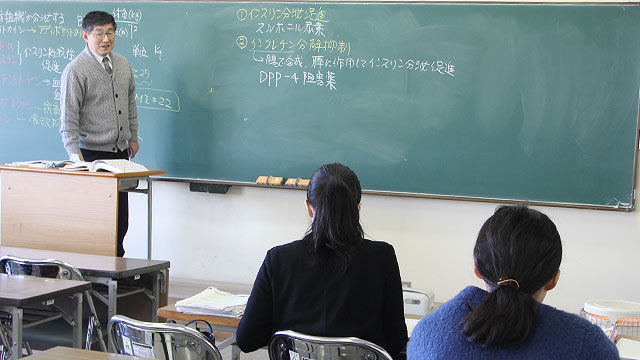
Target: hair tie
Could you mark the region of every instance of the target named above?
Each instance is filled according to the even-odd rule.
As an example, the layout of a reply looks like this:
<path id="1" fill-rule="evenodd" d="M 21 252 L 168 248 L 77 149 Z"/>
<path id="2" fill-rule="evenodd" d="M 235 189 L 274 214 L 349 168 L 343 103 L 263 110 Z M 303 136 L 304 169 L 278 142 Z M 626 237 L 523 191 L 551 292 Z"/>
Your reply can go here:
<path id="1" fill-rule="evenodd" d="M 513 278 L 507 277 L 501 277 L 497 283 L 498 286 L 506 286 L 513 287 L 517 289 L 521 288 L 520 287 L 519 282 Z"/>

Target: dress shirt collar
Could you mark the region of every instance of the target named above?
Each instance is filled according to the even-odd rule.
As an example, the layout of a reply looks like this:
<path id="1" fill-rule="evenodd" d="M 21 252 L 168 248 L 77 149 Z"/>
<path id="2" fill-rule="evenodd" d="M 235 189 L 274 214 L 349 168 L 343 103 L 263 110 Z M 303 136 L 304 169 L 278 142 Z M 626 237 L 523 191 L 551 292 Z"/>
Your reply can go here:
<path id="1" fill-rule="evenodd" d="M 103 66 L 103 58 L 107 57 L 108 58 L 112 68 L 113 68 L 113 62 L 111 61 L 110 54 L 107 54 L 107 56 L 102 56 L 96 53 L 90 48 L 87 46 L 88 49 L 95 59 L 99 62 L 100 66 Z"/>

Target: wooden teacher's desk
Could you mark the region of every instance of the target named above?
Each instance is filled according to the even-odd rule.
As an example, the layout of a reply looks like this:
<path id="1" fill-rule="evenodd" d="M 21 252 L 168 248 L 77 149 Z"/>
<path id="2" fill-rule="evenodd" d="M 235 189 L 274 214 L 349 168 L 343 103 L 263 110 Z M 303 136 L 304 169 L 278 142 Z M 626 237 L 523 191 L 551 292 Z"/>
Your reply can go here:
<path id="1" fill-rule="evenodd" d="M 11 313 L 12 327 L 12 354 L 14 359 L 21 357 L 22 349 L 23 308 L 27 306 L 45 303 L 52 304 L 59 298 L 69 295 L 74 295 L 73 318 L 74 322 L 73 331 L 73 347 L 80 347 L 82 343 L 82 329 L 78 328 L 82 321 L 82 299 L 83 291 L 90 289 L 91 283 L 84 281 L 64 280 L 14 275 L 0 274 L 0 311 Z"/>
<path id="2" fill-rule="evenodd" d="M 148 258 L 151 258 L 152 202 L 152 189 L 150 176 L 164 174 L 164 170 L 127 173 L 96 172 L 33 168 L 16 166 L 0 165 L 0 183 L 2 184 L 1 235 L 3 245 L 42 249 L 47 249 L 90 254 L 115 256 L 117 249 L 117 223 L 118 193 L 122 191 L 146 193 L 148 200 Z M 138 180 L 146 180 L 147 189 L 137 189 Z"/>
<path id="3" fill-rule="evenodd" d="M 70 264 L 78 268 L 84 277 L 91 282 L 106 285 L 107 289 L 106 296 L 94 291 L 95 296 L 108 306 L 108 319 L 117 313 L 117 299 L 140 293 L 145 293 L 151 300 L 151 313 L 137 313 L 135 318 L 151 321 L 157 321 L 157 307 L 167 304 L 167 290 L 169 261 L 125 258 L 111 256 L 91 255 L 57 251 L 32 249 L 6 246 L 0 246 L 0 256 L 11 255 L 24 258 L 35 259 L 56 259 Z M 152 278 L 149 285 L 141 279 L 143 275 Z M 119 290 L 119 283 L 127 283 L 127 289 L 123 285 Z M 145 308 L 136 303 L 135 308 Z"/>

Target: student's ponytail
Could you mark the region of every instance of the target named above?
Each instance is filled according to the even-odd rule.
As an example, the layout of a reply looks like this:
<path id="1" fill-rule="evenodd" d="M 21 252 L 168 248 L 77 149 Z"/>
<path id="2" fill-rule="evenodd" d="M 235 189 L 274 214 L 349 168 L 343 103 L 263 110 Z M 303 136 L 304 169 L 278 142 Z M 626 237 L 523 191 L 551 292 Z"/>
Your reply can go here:
<path id="1" fill-rule="evenodd" d="M 506 206 L 498 209 L 492 217 L 488 219 L 480 230 L 474 251 L 474 257 L 477 270 L 487 285 L 492 290 L 487 298 L 473 309 L 462 321 L 462 331 L 467 338 L 484 346 L 519 344 L 526 339 L 535 325 L 537 317 L 538 303 L 531 295 L 551 281 L 558 271 L 562 255 L 562 250 L 560 237 L 554 224 L 547 216 L 537 211 L 520 206 Z"/>
<path id="2" fill-rule="evenodd" d="M 311 227 L 311 232 L 314 248 L 319 253 L 332 253 L 336 255 L 341 268 L 346 269 L 353 251 L 360 243 L 364 236 L 359 220 L 359 211 L 358 206 L 361 196 L 361 190 L 359 180 L 352 170 L 342 164 L 328 164 L 323 166 L 312 175 L 307 193 L 307 198 L 314 212 L 314 216 Z"/>
<path id="3" fill-rule="evenodd" d="M 537 313 L 537 303 L 531 296 L 513 287 L 500 286 L 491 292 L 488 298 L 471 311 L 463 321 L 463 332 L 469 340 L 474 341 L 484 346 L 518 344 L 525 340 L 535 324 Z"/>

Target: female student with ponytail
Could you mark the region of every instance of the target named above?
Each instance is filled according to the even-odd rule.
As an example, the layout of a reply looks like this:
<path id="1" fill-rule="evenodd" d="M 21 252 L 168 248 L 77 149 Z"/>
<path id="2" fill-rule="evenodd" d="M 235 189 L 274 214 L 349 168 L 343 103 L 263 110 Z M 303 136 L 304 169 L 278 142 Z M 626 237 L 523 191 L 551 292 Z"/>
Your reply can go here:
<path id="1" fill-rule="evenodd" d="M 352 169 L 340 164 L 328 164 L 319 168 L 311 177 L 307 193 L 306 208 L 312 220 L 311 228 L 303 239 L 269 249 L 257 276 L 246 309 L 238 327 L 236 337 L 238 346 L 246 353 L 267 345 L 271 337 L 277 330 L 292 330 L 314 336 L 355 337 L 370 341 L 382 347 L 394 357 L 405 349 L 408 338 L 404 317 L 402 289 L 398 264 L 393 247 L 385 242 L 366 240 L 359 219 L 361 189 L 359 181 Z"/>
<path id="2" fill-rule="evenodd" d="M 484 281 L 487 291 L 471 286 L 464 289 L 456 297 L 444 304 L 435 312 L 422 319 L 413 331 L 407 350 L 408 359 L 594 359 L 602 360 L 619 358 L 615 345 L 607 339 L 601 329 L 576 315 L 567 313 L 541 303 L 547 292 L 555 287 L 559 278 L 559 267 L 562 256 L 561 240 L 555 225 L 547 216 L 535 210 L 520 206 L 505 206 L 499 208 L 484 224 L 479 232 L 474 250 L 475 274 Z"/>

